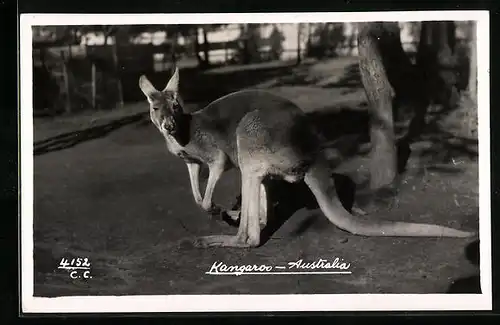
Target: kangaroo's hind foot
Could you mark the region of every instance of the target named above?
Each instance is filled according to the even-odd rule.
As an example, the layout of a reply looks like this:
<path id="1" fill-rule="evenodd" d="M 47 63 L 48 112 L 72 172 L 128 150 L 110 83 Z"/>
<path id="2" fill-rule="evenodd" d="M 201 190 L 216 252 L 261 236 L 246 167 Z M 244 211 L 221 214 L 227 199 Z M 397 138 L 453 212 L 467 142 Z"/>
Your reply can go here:
<path id="1" fill-rule="evenodd" d="M 218 247 L 225 247 L 244 248 L 248 248 L 253 246 L 238 236 L 228 235 L 212 235 L 210 236 L 205 236 L 197 238 L 194 243 L 194 246 L 199 248 Z"/>
<path id="2" fill-rule="evenodd" d="M 368 213 L 362 209 L 356 206 L 354 206 L 351 208 L 351 212 L 353 215 L 362 216 L 367 215 Z"/>

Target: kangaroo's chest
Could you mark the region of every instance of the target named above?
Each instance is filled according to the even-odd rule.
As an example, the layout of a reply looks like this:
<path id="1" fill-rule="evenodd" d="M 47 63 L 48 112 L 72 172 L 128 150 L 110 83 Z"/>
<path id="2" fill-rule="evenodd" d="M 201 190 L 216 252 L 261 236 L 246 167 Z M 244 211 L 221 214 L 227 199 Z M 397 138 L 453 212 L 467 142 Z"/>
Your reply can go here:
<path id="1" fill-rule="evenodd" d="M 174 137 L 168 134 L 164 133 L 163 135 L 165 139 L 168 150 L 173 154 L 177 156 L 184 150 L 184 147 L 181 146 Z"/>
<path id="2" fill-rule="evenodd" d="M 206 162 L 204 158 L 200 151 L 202 151 L 196 146 L 189 145 L 185 146 L 180 145 L 176 139 L 172 136 L 168 134 L 163 134 L 166 142 L 167 147 L 170 153 L 186 161 L 186 162 L 190 161 L 195 162 Z"/>

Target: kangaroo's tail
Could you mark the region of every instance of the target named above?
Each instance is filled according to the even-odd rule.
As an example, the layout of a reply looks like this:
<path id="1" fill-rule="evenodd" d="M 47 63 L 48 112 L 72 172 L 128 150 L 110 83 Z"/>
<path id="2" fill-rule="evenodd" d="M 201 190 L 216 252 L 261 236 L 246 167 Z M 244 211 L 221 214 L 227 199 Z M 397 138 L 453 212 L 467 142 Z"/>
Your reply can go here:
<path id="1" fill-rule="evenodd" d="M 338 227 L 356 235 L 375 236 L 417 237 L 472 237 L 478 235 L 474 232 L 469 232 L 433 224 L 427 224 L 387 221 L 377 220 L 373 218 L 367 219 L 351 214 L 344 209 L 337 196 L 334 182 L 330 176 L 330 173 L 326 167 L 324 162 L 318 162 L 308 171 L 305 177 L 305 182 L 315 196 L 322 211 L 329 220 Z"/>

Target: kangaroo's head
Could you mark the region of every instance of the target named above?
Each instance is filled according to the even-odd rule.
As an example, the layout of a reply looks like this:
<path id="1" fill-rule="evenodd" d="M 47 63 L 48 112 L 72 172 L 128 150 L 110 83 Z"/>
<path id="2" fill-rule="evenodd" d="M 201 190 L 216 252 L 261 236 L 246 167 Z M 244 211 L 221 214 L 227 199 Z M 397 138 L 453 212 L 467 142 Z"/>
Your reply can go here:
<path id="1" fill-rule="evenodd" d="M 162 91 L 158 91 L 151 83 L 146 76 L 142 75 L 139 80 L 139 85 L 142 91 L 145 95 L 150 105 L 150 117 L 155 126 L 163 133 L 174 135 L 179 132 L 179 124 L 182 119 L 183 113 L 183 102 L 179 94 L 178 88 L 179 82 L 179 72 L 177 66 L 172 76 L 166 86 Z"/>

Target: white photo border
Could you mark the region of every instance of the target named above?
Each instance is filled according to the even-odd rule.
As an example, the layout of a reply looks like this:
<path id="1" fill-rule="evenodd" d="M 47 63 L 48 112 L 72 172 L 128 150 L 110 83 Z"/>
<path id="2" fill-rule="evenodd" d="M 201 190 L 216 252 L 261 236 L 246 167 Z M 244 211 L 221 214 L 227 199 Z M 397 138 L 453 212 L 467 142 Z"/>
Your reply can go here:
<path id="1" fill-rule="evenodd" d="M 325 13 L 302 12 L 298 13 L 231 13 L 209 14 L 22 14 L 20 18 L 20 85 L 21 195 L 21 309 L 23 313 L 128 313 L 157 312 L 238 312 L 295 311 L 407 311 L 476 310 L 488 310 L 492 309 L 490 169 L 490 122 L 489 41 L 490 37 L 489 12 L 481 10 L 467 11 L 450 11 L 339 12 Z M 122 25 L 145 24 L 189 24 L 238 23 L 306 23 L 331 21 L 337 22 L 390 21 L 477 21 L 478 93 L 478 110 L 479 164 L 484 168 L 479 170 L 479 196 L 480 272 L 481 294 L 340 294 L 296 295 L 176 295 L 154 296 L 79 296 L 50 298 L 34 297 L 33 222 L 34 182 L 33 126 L 32 33 L 32 26 L 49 25 Z"/>

